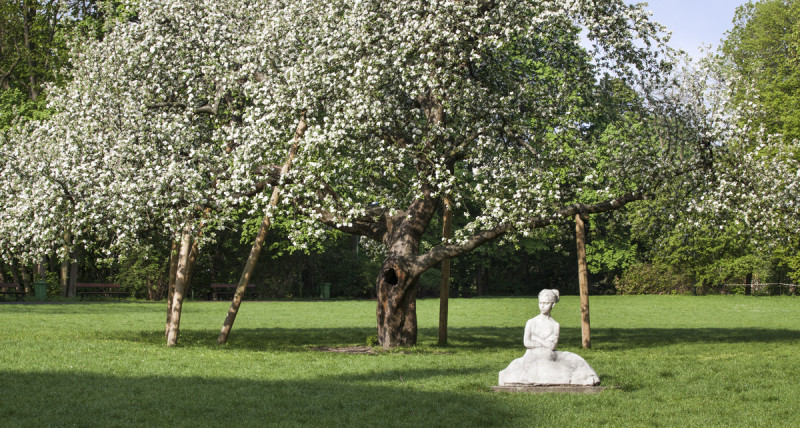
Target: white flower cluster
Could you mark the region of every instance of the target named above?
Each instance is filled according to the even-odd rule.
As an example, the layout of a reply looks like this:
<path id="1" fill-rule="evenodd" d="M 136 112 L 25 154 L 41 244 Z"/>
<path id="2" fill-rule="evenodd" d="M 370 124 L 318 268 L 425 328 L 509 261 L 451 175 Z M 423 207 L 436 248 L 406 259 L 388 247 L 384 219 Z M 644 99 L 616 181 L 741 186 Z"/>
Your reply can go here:
<path id="1" fill-rule="evenodd" d="M 677 102 L 672 115 L 690 130 L 700 148 L 694 156 L 682 160 L 689 166 L 695 163 L 696 169 L 682 176 L 683 180 L 672 188 L 675 203 L 670 219 L 674 219 L 675 226 L 687 237 L 705 230 L 734 231 L 738 234 L 746 233 L 749 241 L 763 248 L 787 243 L 800 225 L 800 142 L 786 141 L 778 135 L 769 135 L 752 119 L 759 116 L 761 109 L 756 96 L 745 96 L 746 102 L 733 102 L 732 96 L 747 86 L 746 82 L 724 58 L 711 54 L 697 62 L 686 61 L 683 67 L 674 75 L 679 83 L 669 95 Z"/>

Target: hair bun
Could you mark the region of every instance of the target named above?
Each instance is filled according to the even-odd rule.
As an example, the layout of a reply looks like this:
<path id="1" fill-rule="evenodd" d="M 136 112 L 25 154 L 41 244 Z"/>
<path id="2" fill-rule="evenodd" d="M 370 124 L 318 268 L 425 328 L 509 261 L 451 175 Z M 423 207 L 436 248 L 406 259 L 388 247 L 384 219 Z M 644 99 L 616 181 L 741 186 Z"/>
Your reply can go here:
<path id="1" fill-rule="evenodd" d="M 560 299 L 560 294 L 558 290 L 556 289 L 544 289 L 540 291 L 539 295 L 539 299 L 541 299 L 543 295 L 548 294 L 552 295 L 554 299 L 554 303 L 557 303 Z"/>

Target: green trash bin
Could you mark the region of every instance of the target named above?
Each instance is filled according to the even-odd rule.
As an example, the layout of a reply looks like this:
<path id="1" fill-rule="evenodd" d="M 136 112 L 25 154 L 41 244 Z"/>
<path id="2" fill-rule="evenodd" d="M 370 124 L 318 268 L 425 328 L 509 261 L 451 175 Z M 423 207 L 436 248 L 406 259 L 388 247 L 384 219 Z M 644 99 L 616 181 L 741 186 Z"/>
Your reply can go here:
<path id="1" fill-rule="evenodd" d="M 326 300 L 330 299 L 330 295 L 331 283 L 323 283 L 321 284 L 320 285 L 320 298 Z"/>
<path id="2" fill-rule="evenodd" d="M 47 285 L 47 281 L 34 281 L 34 289 L 37 300 L 42 301 L 46 301 Z"/>

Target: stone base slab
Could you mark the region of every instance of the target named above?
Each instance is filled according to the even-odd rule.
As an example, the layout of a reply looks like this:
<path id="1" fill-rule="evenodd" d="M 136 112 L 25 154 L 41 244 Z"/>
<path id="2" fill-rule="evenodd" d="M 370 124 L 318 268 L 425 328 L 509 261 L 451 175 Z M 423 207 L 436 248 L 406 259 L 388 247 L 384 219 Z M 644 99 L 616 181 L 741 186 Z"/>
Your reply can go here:
<path id="1" fill-rule="evenodd" d="M 585 394 L 596 394 L 608 389 L 612 389 L 616 387 L 588 386 L 559 385 L 509 385 L 505 386 L 493 386 L 492 388 L 494 392 L 512 392 L 535 393 L 562 393 Z"/>

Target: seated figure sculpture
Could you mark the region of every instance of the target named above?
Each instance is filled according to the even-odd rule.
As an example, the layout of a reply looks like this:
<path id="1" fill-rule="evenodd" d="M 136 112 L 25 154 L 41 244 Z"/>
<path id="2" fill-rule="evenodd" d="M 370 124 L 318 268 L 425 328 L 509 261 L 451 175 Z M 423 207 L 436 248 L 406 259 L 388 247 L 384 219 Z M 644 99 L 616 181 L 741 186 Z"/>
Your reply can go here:
<path id="1" fill-rule="evenodd" d="M 511 362 L 507 368 L 499 373 L 499 386 L 532 385 L 540 386 L 565 385 L 595 386 L 600 384 L 600 380 L 595 372 L 584 359 L 574 353 L 563 351 L 555 351 L 560 331 L 560 326 L 550 315 L 552 308 L 559 299 L 559 290 L 550 290 L 544 289 L 539 294 L 539 308 L 541 313 L 526 323 L 523 342 L 527 350 L 524 356 Z"/>

